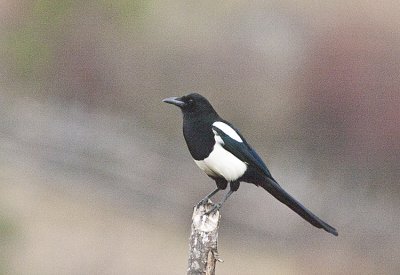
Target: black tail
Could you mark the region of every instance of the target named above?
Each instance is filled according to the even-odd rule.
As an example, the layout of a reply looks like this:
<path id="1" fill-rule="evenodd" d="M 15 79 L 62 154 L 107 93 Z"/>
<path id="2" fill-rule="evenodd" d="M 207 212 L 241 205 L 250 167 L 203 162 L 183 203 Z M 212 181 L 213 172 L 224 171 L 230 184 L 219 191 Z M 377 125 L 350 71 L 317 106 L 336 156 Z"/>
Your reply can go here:
<path id="1" fill-rule="evenodd" d="M 284 190 L 282 188 L 276 181 L 268 177 L 265 177 L 266 181 L 258 182 L 260 186 L 261 186 L 281 202 L 288 206 L 291 209 L 307 221 L 316 227 L 321 228 L 330 233 L 336 236 L 338 236 L 337 230 L 328 224 L 323 221 L 307 209 L 290 195 Z"/>

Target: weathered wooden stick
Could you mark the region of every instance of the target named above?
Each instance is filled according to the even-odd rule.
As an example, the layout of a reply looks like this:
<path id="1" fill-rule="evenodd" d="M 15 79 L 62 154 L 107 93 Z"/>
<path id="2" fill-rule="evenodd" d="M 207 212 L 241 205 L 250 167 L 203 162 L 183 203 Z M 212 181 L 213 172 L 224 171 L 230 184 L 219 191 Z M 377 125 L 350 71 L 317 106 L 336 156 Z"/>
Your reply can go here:
<path id="1" fill-rule="evenodd" d="M 189 256 L 187 274 L 190 275 L 215 275 L 215 269 L 216 261 L 223 262 L 219 257 L 217 249 L 218 234 L 218 230 L 220 215 L 219 210 L 206 216 L 205 213 L 211 209 L 213 205 L 209 199 L 207 204 L 194 208 L 192 219 L 191 233 L 189 241 Z"/>

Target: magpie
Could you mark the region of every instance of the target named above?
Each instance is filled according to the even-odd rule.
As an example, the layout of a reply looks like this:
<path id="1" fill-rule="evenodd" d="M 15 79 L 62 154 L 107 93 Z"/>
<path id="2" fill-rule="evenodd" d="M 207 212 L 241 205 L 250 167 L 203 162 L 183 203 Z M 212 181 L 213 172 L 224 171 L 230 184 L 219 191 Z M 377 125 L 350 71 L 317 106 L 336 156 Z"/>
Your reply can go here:
<path id="1" fill-rule="evenodd" d="M 247 142 L 237 129 L 230 123 L 220 117 L 206 98 L 197 93 L 193 93 L 180 97 L 170 97 L 163 100 L 163 102 L 175 105 L 181 109 L 183 116 L 183 134 L 191 155 L 198 167 L 206 173 L 209 177 L 215 181 L 217 188 L 200 201 L 197 206 L 205 203 L 220 190 L 225 190 L 229 182 L 230 188 L 220 203 L 215 204 L 208 214 L 219 209 L 232 193 L 238 190 L 241 182 L 251 183 L 262 187 L 278 200 L 286 205 L 304 219 L 317 228 L 321 228 L 334 235 L 339 236 L 337 230 L 319 218 L 301 204 L 284 190 L 272 176 L 269 170 L 258 154 Z"/>

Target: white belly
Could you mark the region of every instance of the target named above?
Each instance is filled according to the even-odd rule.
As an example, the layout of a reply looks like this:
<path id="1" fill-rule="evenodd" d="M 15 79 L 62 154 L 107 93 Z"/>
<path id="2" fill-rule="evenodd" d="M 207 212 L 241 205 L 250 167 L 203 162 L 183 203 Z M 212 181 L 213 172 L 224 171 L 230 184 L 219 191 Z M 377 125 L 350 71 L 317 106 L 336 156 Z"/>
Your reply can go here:
<path id="1" fill-rule="evenodd" d="M 210 155 L 205 159 L 201 161 L 194 160 L 198 167 L 210 176 L 221 177 L 225 178 L 228 181 L 232 181 L 236 180 L 244 174 L 247 168 L 247 165 L 232 154 L 223 148 L 220 144 L 216 143 Z"/>

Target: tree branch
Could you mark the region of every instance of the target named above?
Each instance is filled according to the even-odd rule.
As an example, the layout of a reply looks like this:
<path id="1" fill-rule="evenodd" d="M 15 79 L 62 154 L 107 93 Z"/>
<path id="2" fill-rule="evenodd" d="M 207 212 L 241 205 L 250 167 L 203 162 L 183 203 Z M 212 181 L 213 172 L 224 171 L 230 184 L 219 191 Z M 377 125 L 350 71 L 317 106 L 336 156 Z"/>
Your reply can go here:
<path id="1" fill-rule="evenodd" d="M 199 207 L 194 207 L 192 219 L 191 233 L 189 241 L 189 256 L 187 274 L 190 275 L 215 275 L 215 269 L 216 261 L 223 262 L 219 257 L 217 250 L 218 230 L 220 215 L 219 211 L 208 215 L 204 214 L 212 208 L 212 204 L 210 199 L 207 204 Z"/>

